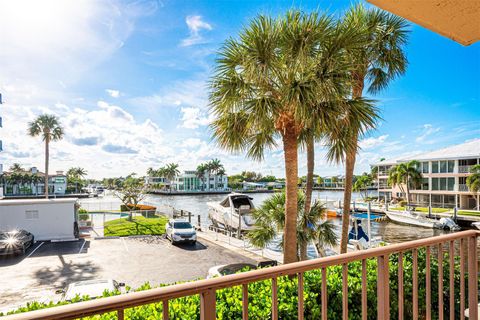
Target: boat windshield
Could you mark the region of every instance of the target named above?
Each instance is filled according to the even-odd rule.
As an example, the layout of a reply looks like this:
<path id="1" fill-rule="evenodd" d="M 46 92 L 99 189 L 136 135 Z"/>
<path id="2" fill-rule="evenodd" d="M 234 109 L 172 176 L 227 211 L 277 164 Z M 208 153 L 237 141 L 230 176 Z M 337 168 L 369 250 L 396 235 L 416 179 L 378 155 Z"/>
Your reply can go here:
<path id="1" fill-rule="evenodd" d="M 232 201 L 235 208 L 239 208 L 241 206 L 246 206 L 250 207 L 250 202 L 248 198 L 249 197 L 240 197 L 238 198 L 233 198 Z"/>
<path id="2" fill-rule="evenodd" d="M 177 229 L 191 229 L 192 227 L 192 225 L 188 222 L 175 222 L 174 224 L 174 228 Z"/>

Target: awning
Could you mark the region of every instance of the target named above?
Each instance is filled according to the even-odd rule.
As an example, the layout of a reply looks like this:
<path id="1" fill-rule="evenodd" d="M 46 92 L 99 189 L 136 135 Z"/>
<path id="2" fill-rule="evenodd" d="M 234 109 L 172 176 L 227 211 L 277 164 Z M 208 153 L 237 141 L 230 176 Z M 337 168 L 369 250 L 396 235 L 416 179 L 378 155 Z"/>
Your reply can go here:
<path id="1" fill-rule="evenodd" d="M 380 8 L 402 17 L 464 45 L 469 45 L 474 43 L 480 39 L 480 0 L 367 0 L 367 1 Z"/>

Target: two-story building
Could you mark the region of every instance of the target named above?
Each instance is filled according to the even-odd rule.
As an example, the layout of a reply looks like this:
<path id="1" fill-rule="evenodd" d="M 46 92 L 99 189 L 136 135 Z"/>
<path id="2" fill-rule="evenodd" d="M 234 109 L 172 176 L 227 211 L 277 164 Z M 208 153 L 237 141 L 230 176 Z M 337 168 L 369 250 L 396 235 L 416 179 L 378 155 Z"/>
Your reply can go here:
<path id="1" fill-rule="evenodd" d="M 36 167 L 33 167 L 28 170 L 23 170 L 16 172 L 11 172 L 7 171 L 3 172 L 1 184 L 3 187 L 4 196 L 21 196 L 42 195 L 45 191 L 45 185 L 44 181 L 45 173 L 38 171 Z M 49 175 L 49 194 L 56 195 L 63 195 L 66 193 L 67 183 L 67 177 L 63 171 L 56 171 L 57 173 Z"/>
<path id="2" fill-rule="evenodd" d="M 466 183 L 467 177 L 471 174 L 470 170 L 473 165 L 480 164 L 480 139 L 476 139 L 462 144 L 456 145 L 406 158 L 380 162 L 375 164 L 378 168 L 378 197 L 387 201 L 394 199 L 405 199 L 405 195 L 398 186 L 391 187 L 388 183 L 388 175 L 391 168 L 399 163 L 417 160 L 420 164 L 418 169 L 422 175 L 422 181 L 420 185 L 410 191 L 411 195 L 410 201 L 415 204 L 425 206 L 430 205 L 434 207 L 457 207 L 463 209 L 473 209 L 478 206 L 480 193 L 470 191 Z"/>
<path id="3" fill-rule="evenodd" d="M 193 170 L 187 170 L 173 178 L 175 179 L 170 180 L 164 177 L 146 177 L 145 182 L 153 188 L 158 187 L 172 191 L 183 192 L 203 192 L 228 191 L 228 175 L 219 175 L 207 172 L 202 176 L 198 176 L 197 171 Z"/>

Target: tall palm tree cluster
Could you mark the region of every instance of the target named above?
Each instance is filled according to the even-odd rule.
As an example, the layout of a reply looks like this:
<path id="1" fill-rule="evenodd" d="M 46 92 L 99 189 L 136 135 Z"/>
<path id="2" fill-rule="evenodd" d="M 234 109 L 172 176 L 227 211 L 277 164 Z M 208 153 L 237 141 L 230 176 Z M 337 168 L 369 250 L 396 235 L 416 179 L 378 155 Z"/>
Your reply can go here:
<path id="1" fill-rule="evenodd" d="M 286 183 L 285 208 L 285 220 L 283 228 L 284 248 L 284 263 L 298 261 L 297 232 L 299 210 L 309 211 L 311 207 L 311 195 L 313 184 L 314 154 L 315 142 L 320 143 L 328 148 L 328 160 L 345 163 L 346 177 L 341 251 L 346 252 L 353 174 L 358 142 L 369 130 L 374 129 L 379 118 L 379 112 L 373 101 L 363 97 L 364 86 L 373 94 L 385 88 L 391 80 L 404 72 L 407 64 L 403 49 L 407 36 L 405 20 L 376 9 L 367 9 L 360 5 L 353 7 L 339 19 L 325 13 L 306 13 L 293 10 L 278 18 L 261 15 L 253 19 L 240 33 L 238 38 L 229 38 L 220 49 L 211 83 L 210 106 L 215 119 L 211 125 L 214 137 L 220 146 L 232 152 L 242 152 L 252 159 L 262 160 L 266 152 L 280 144 L 283 148 Z M 299 208 L 297 187 L 298 175 L 298 148 L 306 149 L 307 156 L 307 185 L 305 197 L 305 208 Z"/>
<path id="2" fill-rule="evenodd" d="M 21 167 L 21 165 L 15 162 L 9 169 L 8 173 L 4 172 L 1 177 L 1 181 L 4 186 L 10 185 L 13 188 L 14 184 L 19 187 L 16 193 L 14 190 L 10 191 L 13 193 L 28 194 L 34 194 L 37 190 L 36 186 L 43 179 L 38 174 L 30 171 L 28 171 Z M 32 190 L 32 185 L 34 186 L 34 190 Z M 8 190 L 5 191 L 8 192 Z"/>
<path id="3" fill-rule="evenodd" d="M 392 167 L 389 172 L 388 183 L 393 186 L 398 186 L 402 193 L 406 194 L 407 205 L 410 201 L 410 190 L 415 187 L 419 186 L 422 180 L 422 175 L 419 170 L 420 164 L 417 160 L 412 160 L 412 161 L 401 163 Z"/>
<path id="4" fill-rule="evenodd" d="M 169 181 L 173 181 L 180 173 L 179 169 L 179 165 L 175 163 L 170 163 L 166 165 L 157 169 L 149 168 L 147 170 L 147 175 L 150 177 L 160 177 L 164 178 Z M 170 184 L 168 188 L 171 188 Z"/>
<path id="5" fill-rule="evenodd" d="M 84 184 L 84 180 L 83 180 L 87 174 L 87 172 L 84 168 L 78 167 L 71 167 L 67 172 L 67 188 L 69 188 L 69 186 L 74 185 L 75 190 L 74 188 L 75 193 L 79 193 L 77 192 L 82 188 Z"/>
<path id="6" fill-rule="evenodd" d="M 208 176 L 212 175 L 216 175 L 220 177 L 220 182 L 225 174 L 226 174 L 225 169 L 223 165 L 220 160 L 215 158 L 205 163 L 202 163 L 197 166 L 196 170 L 196 174 L 198 178 L 202 183 L 202 186 L 205 182 L 205 180 Z M 217 188 L 217 186 L 214 187 Z"/>

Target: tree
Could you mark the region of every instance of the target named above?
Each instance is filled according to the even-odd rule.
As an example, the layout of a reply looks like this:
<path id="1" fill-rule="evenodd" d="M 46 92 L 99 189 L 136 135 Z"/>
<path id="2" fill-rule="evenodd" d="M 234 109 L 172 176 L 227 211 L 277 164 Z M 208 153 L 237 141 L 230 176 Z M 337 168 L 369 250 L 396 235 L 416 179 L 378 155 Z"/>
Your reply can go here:
<path id="1" fill-rule="evenodd" d="M 422 179 L 422 175 L 419 170 L 420 164 L 417 160 L 412 160 L 405 163 L 401 163 L 397 165 L 392 167 L 389 172 L 388 183 L 394 186 L 396 185 L 400 188 L 402 192 L 406 194 L 406 199 L 407 203 L 410 203 L 410 189 L 417 186 L 421 183 Z"/>
<path id="2" fill-rule="evenodd" d="M 71 167 L 67 172 L 67 182 L 70 184 L 74 184 L 75 186 L 75 193 L 78 193 L 78 186 L 83 184 L 82 183 L 82 179 L 87 175 L 87 171 L 83 168 L 79 167 Z"/>
<path id="3" fill-rule="evenodd" d="M 128 177 L 123 183 L 121 190 L 114 193 L 115 196 L 120 199 L 123 204 L 129 209 L 129 221 L 132 221 L 133 215 L 133 211 L 136 210 L 139 203 L 147 197 L 145 186 L 141 178 Z"/>
<path id="4" fill-rule="evenodd" d="M 167 164 L 165 168 L 164 173 L 165 178 L 169 180 L 169 181 L 173 181 L 174 180 L 176 176 L 180 174 L 179 167 L 179 165 L 175 163 L 169 163 L 171 164 Z"/>
<path id="5" fill-rule="evenodd" d="M 13 163 L 11 167 L 8 169 L 12 172 L 19 173 L 19 172 L 23 172 L 24 170 L 20 164 L 18 163 Z"/>
<path id="6" fill-rule="evenodd" d="M 368 188 L 372 186 L 373 181 L 372 177 L 368 174 L 364 174 L 358 177 L 353 185 L 353 191 L 362 193 L 361 194 L 363 199 L 366 200 L 368 196 Z"/>
<path id="7" fill-rule="evenodd" d="M 196 171 L 196 175 L 201 182 L 202 184 L 202 189 L 203 191 L 203 187 L 206 171 L 207 173 L 207 167 L 206 165 L 202 163 L 203 164 L 198 165 Z"/>
<path id="8" fill-rule="evenodd" d="M 365 46 L 353 48 L 350 52 L 350 58 L 356 67 L 352 71 L 352 95 L 354 99 L 362 97 L 365 84 L 368 83 L 368 92 L 374 94 L 386 88 L 391 81 L 406 72 L 407 60 L 403 48 L 407 41 L 407 22 L 402 18 L 378 9 L 367 9 L 360 4 L 352 7 L 345 15 L 344 22 L 347 29 L 354 28 L 361 32 L 365 41 Z M 348 225 L 354 169 L 358 147 L 358 140 L 362 134 L 362 127 L 354 123 L 343 133 L 344 138 L 350 140 L 348 148 L 344 148 L 345 154 L 345 178 L 342 226 L 341 253 L 346 253 L 348 238 Z M 353 118 L 347 114 L 346 119 Z"/>
<path id="9" fill-rule="evenodd" d="M 319 202 L 315 202 L 307 213 L 305 209 L 305 196 L 302 192 L 298 192 L 298 206 L 299 210 L 297 220 L 297 229 L 296 234 L 298 247 L 296 251 L 301 261 L 307 259 L 307 255 L 306 248 L 309 243 L 313 243 L 322 249 L 326 246 L 332 246 L 337 244 L 337 237 L 334 231 L 335 227 L 330 221 L 322 221 L 326 208 Z M 249 232 L 248 235 L 251 243 L 255 246 L 262 248 L 266 247 L 279 237 L 282 238 L 281 243 L 282 247 L 284 243 L 284 238 L 282 234 L 285 222 L 285 208 L 286 196 L 284 191 L 273 195 L 269 198 L 257 209 L 253 212 L 252 217 L 254 218 L 256 228 Z"/>
<path id="10" fill-rule="evenodd" d="M 319 177 L 318 175 L 317 180 L 316 182 L 318 186 L 321 186 L 324 182 L 323 178 L 320 176 Z"/>
<path id="11" fill-rule="evenodd" d="M 212 124 L 214 136 L 221 147 L 233 152 L 245 152 L 248 157 L 261 161 L 266 150 L 275 147 L 279 137 L 283 146 L 286 178 L 286 221 L 284 231 L 285 242 L 284 251 L 284 263 L 297 261 L 296 217 L 297 213 L 298 145 L 300 136 L 309 119 L 318 111 L 322 101 L 330 101 L 332 92 L 337 95 L 336 86 L 342 83 L 338 80 L 347 75 L 346 69 L 338 63 L 341 59 L 331 59 L 336 55 L 344 52 L 344 46 L 356 39 L 354 31 L 348 33 L 340 32 L 331 16 L 316 13 L 306 14 L 296 11 L 290 11 L 283 17 L 275 19 L 260 15 L 241 31 L 239 39 L 228 39 L 220 51 L 211 85 L 210 103 L 215 119 Z M 336 62 L 329 65 L 325 61 Z"/>
<path id="12" fill-rule="evenodd" d="M 470 169 L 470 173 L 472 174 L 468 176 L 466 180 L 466 183 L 468 187 L 471 192 L 480 192 L 480 164 L 476 164 L 478 165 L 473 165 Z M 480 210 L 480 202 L 478 196 L 477 197 L 477 210 Z"/>
<path id="13" fill-rule="evenodd" d="M 62 139 L 64 135 L 64 130 L 60 123 L 58 118 L 54 115 L 49 115 L 45 114 L 39 116 L 33 121 L 29 123 L 28 128 L 28 134 L 33 137 L 40 136 L 45 143 L 45 197 L 48 198 L 48 194 L 49 192 L 48 188 L 49 172 L 49 145 L 51 141 L 57 141 Z"/>

